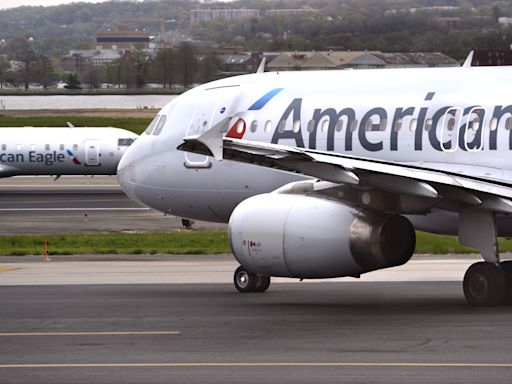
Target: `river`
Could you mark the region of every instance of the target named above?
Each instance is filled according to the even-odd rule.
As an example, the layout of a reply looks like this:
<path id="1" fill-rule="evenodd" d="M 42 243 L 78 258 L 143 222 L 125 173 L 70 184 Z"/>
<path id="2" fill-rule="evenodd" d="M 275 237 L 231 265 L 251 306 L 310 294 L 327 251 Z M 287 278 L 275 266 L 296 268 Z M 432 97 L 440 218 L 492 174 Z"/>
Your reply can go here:
<path id="1" fill-rule="evenodd" d="M 173 95 L 68 95 L 44 96 L 39 95 L 35 96 L 0 96 L 0 110 L 37 110 L 60 109 L 160 109 L 177 96 Z"/>

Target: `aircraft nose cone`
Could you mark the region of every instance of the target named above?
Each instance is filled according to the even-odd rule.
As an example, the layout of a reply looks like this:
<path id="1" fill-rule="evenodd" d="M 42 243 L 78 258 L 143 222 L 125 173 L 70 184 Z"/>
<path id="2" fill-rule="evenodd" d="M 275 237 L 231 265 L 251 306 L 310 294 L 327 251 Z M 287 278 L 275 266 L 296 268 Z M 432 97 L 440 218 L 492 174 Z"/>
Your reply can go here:
<path id="1" fill-rule="evenodd" d="M 117 172 L 117 178 L 119 183 L 121 187 L 128 196 L 133 199 L 138 200 L 135 196 L 134 190 L 137 184 L 137 170 L 140 166 L 141 158 L 141 145 L 136 141 L 129 147 L 121 159 L 118 165 Z"/>

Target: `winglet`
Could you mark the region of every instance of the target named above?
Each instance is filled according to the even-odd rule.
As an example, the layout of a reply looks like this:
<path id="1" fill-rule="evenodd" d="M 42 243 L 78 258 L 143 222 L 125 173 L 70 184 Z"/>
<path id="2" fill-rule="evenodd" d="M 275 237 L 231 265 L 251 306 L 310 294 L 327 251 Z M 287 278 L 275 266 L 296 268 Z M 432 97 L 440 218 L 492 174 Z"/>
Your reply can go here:
<path id="1" fill-rule="evenodd" d="M 264 73 L 266 61 L 266 59 L 264 56 L 256 72 L 257 74 L 261 74 Z"/>
<path id="2" fill-rule="evenodd" d="M 198 141 L 205 145 L 211 152 L 213 156 L 216 160 L 223 160 L 223 139 L 224 133 L 228 130 L 230 118 L 228 117 L 219 122 L 214 126 L 207 130 L 197 137 L 197 141 Z"/>
<path id="3" fill-rule="evenodd" d="M 464 68 L 471 68 L 471 66 L 474 54 L 474 50 L 472 50 L 467 57 L 463 65 L 461 66 Z"/>

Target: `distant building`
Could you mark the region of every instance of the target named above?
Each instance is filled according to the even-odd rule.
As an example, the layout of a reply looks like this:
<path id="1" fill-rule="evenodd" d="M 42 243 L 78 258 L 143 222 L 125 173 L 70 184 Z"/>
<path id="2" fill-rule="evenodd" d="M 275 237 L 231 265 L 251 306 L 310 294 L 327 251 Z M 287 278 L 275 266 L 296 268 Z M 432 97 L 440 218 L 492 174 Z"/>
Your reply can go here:
<path id="1" fill-rule="evenodd" d="M 100 66 L 107 65 L 121 58 L 124 52 L 110 49 L 101 50 L 95 49 L 91 49 L 89 50 L 73 50 L 61 58 L 62 65 L 65 70 L 75 72 L 83 72 L 89 65 Z"/>
<path id="2" fill-rule="evenodd" d="M 267 15 L 284 15 L 290 14 L 311 13 L 320 13 L 320 10 L 318 9 L 313 8 L 309 7 L 301 7 L 303 8 L 285 9 L 274 9 L 266 10 L 265 13 Z"/>
<path id="3" fill-rule="evenodd" d="M 217 19 L 233 20 L 250 17 L 259 17 L 259 11 L 254 9 L 235 9 L 228 8 L 224 9 L 198 9 L 190 11 L 190 24 L 195 24 L 199 22 L 208 22 Z"/>
<path id="4" fill-rule="evenodd" d="M 512 17 L 499 17 L 498 19 L 498 23 L 504 26 L 508 26 L 512 25 Z"/>
<path id="5" fill-rule="evenodd" d="M 459 66 L 459 63 L 454 59 L 440 52 L 418 52 L 396 53 L 390 53 L 376 52 L 371 54 L 384 62 L 384 68 L 407 68 L 440 67 L 454 67 Z"/>
<path id="6" fill-rule="evenodd" d="M 495 66 L 512 65 L 512 50 L 503 50 L 481 49 L 475 49 L 473 58 L 472 65 L 477 66 Z"/>
<path id="7" fill-rule="evenodd" d="M 238 54 L 234 54 L 220 55 L 218 56 L 221 60 L 223 62 L 224 70 L 229 72 L 252 73 L 256 71 L 260 64 L 262 59 L 262 55 L 255 53 L 242 53 Z"/>
<path id="8" fill-rule="evenodd" d="M 105 32 L 96 32 L 96 45 L 97 49 L 134 49 L 138 47 L 145 48 L 149 48 L 154 39 L 154 37 L 152 33 L 145 31 L 109 31 Z"/>
<path id="9" fill-rule="evenodd" d="M 436 67 L 459 66 L 458 62 L 452 58 L 438 52 L 428 53 L 391 53 L 360 51 L 308 51 L 304 52 L 297 51 L 293 52 L 283 52 L 265 67 L 269 70 L 274 71 L 299 70 L 312 70 L 345 69 L 391 68 L 422 67 Z"/>

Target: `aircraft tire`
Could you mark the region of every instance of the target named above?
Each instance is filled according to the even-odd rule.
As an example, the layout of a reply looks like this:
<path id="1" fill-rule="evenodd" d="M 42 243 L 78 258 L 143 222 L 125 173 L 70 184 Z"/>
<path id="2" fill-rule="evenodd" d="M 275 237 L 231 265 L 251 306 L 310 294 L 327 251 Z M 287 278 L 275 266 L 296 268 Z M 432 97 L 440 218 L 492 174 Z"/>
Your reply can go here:
<path id="1" fill-rule="evenodd" d="M 506 273 L 498 266 L 492 263 L 484 262 L 479 262 L 470 266 L 464 277 L 463 284 L 463 288 L 466 299 L 471 306 L 485 306 L 487 307 L 500 305 L 504 300 L 506 292 Z"/>
<path id="2" fill-rule="evenodd" d="M 512 305 L 512 260 L 508 260 L 508 261 L 501 262 L 501 266 L 504 271 L 505 271 L 506 275 L 506 291 L 505 296 L 502 303 L 504 305 Z"/>
<path id="3" fill-rule="evenodd" d="M 258 275 L 257 276 L 256 282 L 254 288 L 254 292 L 264 292 L 269 288 L 271 280 L 270 276 Z"/>
<path id="4" fill-rule="evenodd" d="M 256 284 L 258 279 L 257 275 L 245 269 L 244 267 L 240 266 L 235 270 L 234 277 L 234 283 L 235 287 L 239 292 L 243 293 L 254 292 Z"/>

